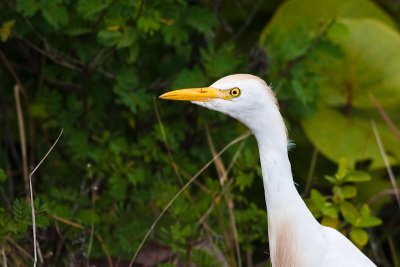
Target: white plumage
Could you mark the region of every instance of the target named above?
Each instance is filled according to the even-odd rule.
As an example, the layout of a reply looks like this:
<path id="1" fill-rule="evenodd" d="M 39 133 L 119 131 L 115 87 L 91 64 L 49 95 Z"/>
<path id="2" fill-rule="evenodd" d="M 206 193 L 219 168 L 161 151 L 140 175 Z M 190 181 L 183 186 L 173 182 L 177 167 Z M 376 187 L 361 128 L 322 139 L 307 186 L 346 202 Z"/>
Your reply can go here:
<path id="1" fill-rule="evenodd" d="M 286 128 L 278 107 L 276 99 L 272 91 L 263 80 L 255 76 L 247 74 L 236 74 L 224 77 L 217 81 L 209 87 L 178 90 L 167 93 L 159 97 L 166 99 L 191 101 L 198 105 L 224 113 L 239 120 L 249 128 L 255 136 L 259 147 L 260 162 L 261 162 L 266 203 L 268 214 L 268 227 L 270 251 L 273 267 L 367 267 L 376 265 L 370 260 L 354 245 L 345 237 L 335 229 L 323 226 L 314 218 L 295 188 L 287 150 L 288 140 Z"/>

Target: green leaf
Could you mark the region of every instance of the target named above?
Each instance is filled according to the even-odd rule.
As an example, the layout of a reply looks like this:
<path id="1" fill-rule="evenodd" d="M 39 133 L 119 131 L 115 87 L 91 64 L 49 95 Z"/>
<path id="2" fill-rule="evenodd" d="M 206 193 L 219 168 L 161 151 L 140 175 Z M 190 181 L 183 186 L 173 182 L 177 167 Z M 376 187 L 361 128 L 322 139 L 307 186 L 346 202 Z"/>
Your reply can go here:
<path id="1" fill-rule="evenodd" d="M 324 209 L 326 200 L 325 201 L 325 197 L 318 191 L 319 190 L 313 189 L 311 191 L 310 197 L 313 202 L 317 208 L 321 211 Z"/>
<path id="2" fill-rule="evenodd" d="M 39 9 L 40 7 L 40 3 L 36 0 L 17 0 L 16 3 L 16 7 L 17 11 L 21 12 L 24 16 L 30 17 L 34 15 Z"/>
<path id="3" fill-rule="evenodd" d="M 236 175 L 235 184 L 238 186 L 241 192 L 242 190 L 242 193 L 244 189 L 251 186 L 253 184 L 254 176 L 254 175 L 243 172 L 239 172 L 237 176 Z"/>
<path id="4" fill-rule="evenodd" d="M 106 0 L 80 0 L 77 5 L 77 9 L 78 13 L 82 15 L 85 18 L 90 18 L 104 10 L 108 7 L 111 2 L 112 1 Z"/>
<path id="5" fill-rule="evenodd" d="M 26 224 L 31 224 L 31 210 L 30 206 L 26 200 L 22 198 L 19 198 L 15 200 L 13 204 L 13 212 L 15 221 Z"/>
<path id="6" fill-rule="evenodd" d="M 366 204 L 364 204 L 360 209 L 360 213 L 361 217 L 368 217 L 370 214 L 370 209 L 368 205 Z"/>
<path id="7" fill-rule="evenodd" d="M 347 27 L 344 23 L 334 23 L 328 30 L 328 31 L 327 35 L 329 39 L 334 40 L 341 40 L 349 36 L 349 30 Z"/>
<path id="8" fill-rule="evenodd" d="M 117 48 L 122 48 L 127 47 L 133 44 L 136 39 L 136 34 L 135 30 L 131 27 L 128 27 L 124 28 L 118 40 L 117 44 Z"/>
<path id="9" fill-rule="evenodd" d="M 329 203 L 329 205 L 325 205 L 325 206 L 322 210 L 323 215 L 334 219 L 338 219 L 338 210 L 336 205 L 333 205 Z"/>
<path id="10" fill-rule="evenodd" d="M 106 46 L 107 46 L 111 47 L 116 45 L 121 37 L 121 32 L 117 31 L 101 30 L 98 34 L 97 36 L 98 42 Z"/>
<path id="11" fill-rule="evenodd" d="M 357 183 L 362 182 L 366 182 L 371 180 L 371 177 L 369 173 L 361 171 L 349 171 L 345 177 L 344 176 L 344 181 L 347 182 L 352 182 Z"/>
<path id="12" fill-rule="evenodd" d="M 325 226 L 332 227 L 330 228 L 338 229 L 339 225 L 340 225 L 340 221 L 339 220 L 328 216 L 324 216 L 322 220 L 321 219 L 321 224 Z"/>
<path id="13" fill-rule="evenodd" d="M 131 63 L 135 62 L 138 56 L 139 52 L 139 47 L 138 43 L 132 43 L 134 44 L 130 45 L 129 49 L 129 53 L 127 59 L 127 63 L 131 64 Z"/>
<path id="14" fill-rule="evenodd" d="M 336 178 L 332 176 L 326 175 L 323 177 L 331 183 L 331 184 L 336 185 L 338 182 Z"/>
<path id="15" fill-rule="evenodd" d="M 291 0 L 284 3 L 279 8 L 272 19 L 264 29 L 259 40 L 261 44 L 268 44 L 267 37 L 270 33 L 275 31 L 282 32 L 289 36 L 298 30 L 300 24 L 310 32 L 315 32 L 315 30 L 320 30 L 325 25 L 334 19 L 341 18 L 355 18 L 359 19 L 368 18 L 374 19 L 391 27 L 396 28 L 394 20 L 372 1 L 366 0 L 349 0 L 345 1 L 329 0 L 320 1 L 318 0 Z"/>
<path id="16" fill-rule="evenodd" d="M 359 247 L 361 247 L 365 246 L 368 242 L 368 235 L 365 230 L 359 228 L 355 228 L 351 230 L 350 235 L 351 240 Z"/>
<path id="17" fill-rule="evenodd" d="M 150 13 L 152 14 L 139 17 L 138 21 L 137 22 L 137 28 L 140 29 L 138 30 L 147 34 L 152 34 L 156 31 L 160 29 L 161 25 L 160 20 L 160 14 L 157 12 L 152 12 Z"/>
<path id="18" fill-rule="evenodd" d="M 346 221 L 347 221 L 353 225 L 355 225 L 357 220 L 359 217 L 359 215 L 355 207 L 350 202 L 344 201 L 340 204 L 340 209 L 342 214 Z"/>
<path id="19" fill-rule="evenodd" d="M 381 219 L 378 218 L 370 215 L 370 209 L 368 205 L 366 204 L 365 204 L 361 207 L 360 212 L 360 218 L 357 223 L 357 226 L 360 227 L 372 227 L 377 226 L 382 224 L 382 223 Z"/>
<path id="20" fill-rule="evenodd" d="M 344 198 L 346 199 L 355 197 L 357 194 L 357 188 L 354 186 L 346 185 L 348 186 L 343 186 L 341 189 L 343 197 Z"/>
<path id="21" fill-rule="evenodd" d="M 374 227 L 382 224 L 382 220 L 376 217 L 372 216 L 367 216 L 369 217 L 361 217 L 358 222 L 357 225 L 359 227 Z"/>
<path id="22" fill-rule="evenodd" d="M 336 203 L 343 201 L 345 199 L 352 198 L 356 196 L 357 194 L 357 188 L 354 186 L 346 185 L 348 186 L 334 186 L 333 189 L 334 196 L 333 196 Z"/>
<path id="23" fill-rule="evenodd" d="M 335 176 L 337 179 L 338 180 L 343 180 L 348 171 L 348 163 L 346 159 L 344 158 L 340 158 L 338 164 L 338 170 Z"/>
<path id="24" fill-rule="evenodd" d="M 217 24 L 218 23 L 216 15 L 209 11 L 205 9 L 198 7 L 191 7 L 187 9 L 186 14 L 185 14 L 187 18 L 186 19 L 187 24 L 194 28 L 195 29 L 199 32 L 204 34 L 208 36 L 212 36 L 213 34 L 213 29 Z"/>
<path id="25" fill-rule="evenodd" d="M 7 176 L 3 169 L 0 168 L 0 182 L 3 182 L 7 180 Z"/>
<path id="26" fill-rule="evenodd" d="M 198 87 L 199 85 L 199 81 L 203 81 L 206 79 L 204 73 L 200 70 L 201 69 L 197 67 L 192 70 L 184 69 L 180 72 L 179 72 L 172 85 L 173 88 Z"/>
<path id="27" fill-rule="evenodd" d="M 380 168 L 385 166 L 371 127 L 371 120 L 374 118 L 390 163 L 395 164 L 400 163 L 400 144 L 388 127 L 383 123 L 369 97 L 373 95 L 386 111 L 388 115 L 398 120 L 396 115 L 400 112 L 398 104 L 400 100 L 400 75 L 400 60 L 400 37 L 399 33 L 382 23 L 369 19 L 362 20 L 339 20 L 349 28 L 349 37 L 337 42 L 342 48 L 344 52 L 344 58 L 323 66 L 318 66 L 316 71 L 326 78 L 321 85 L 321 103 L 316 113 L 301 122 L 307 135 L 315 146 L 326 156 L 336 162 L 345 154 L 350 166 L 354 165 L 357 161 L 372 160 L 371 168 Z M 323 128 L 324 134 L 320 134 L 318 130 Z M 377 40 L 371 44 L 370 40 Z"/>
<path id="28" fill-rule="evenodd" d="M 65 7 L 60 5 L 55 4 L 51 4 L 49 5 L 44 6 L 46 7 L 42 7 L 42 12 L 43 16 L 51 26 L 52 26 L 56 29 L 58 29 L 62 26 L 68 24 L 69 18 L 68 13 Z"/>

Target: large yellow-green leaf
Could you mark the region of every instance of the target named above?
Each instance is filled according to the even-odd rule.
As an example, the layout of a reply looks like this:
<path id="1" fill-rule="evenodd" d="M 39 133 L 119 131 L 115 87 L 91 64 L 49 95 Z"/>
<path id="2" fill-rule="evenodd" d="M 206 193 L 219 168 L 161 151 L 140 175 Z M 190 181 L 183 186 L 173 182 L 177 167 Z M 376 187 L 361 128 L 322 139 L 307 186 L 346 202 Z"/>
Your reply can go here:
<path id="1" fill-rule="evenodd" d="M 299 25 L 303 26 L 310 30 L 321 28 L 321 24 L 326 23 L 333 19 L 340 18 L 370 18 L 378 20 L 387 25 L 395 29 L 396 25 L 393 21 L 384 11 L 371 1 L 367 0 L 312 0 L 290 0 L 281 5 L 281 6 L 275 14 L 273 18 L 264 29 L 260 38 L 260 43 L 263 44 L 266 38 L 271 32 L 275 31 L 283 32 L 289 34 L 298 29 Z"/>
<path id="2" fill-rule="evenodd" d="M 346 38 L 341 38 L 333 41 L 339 44 L 342 48 L 345 54 L 344 58 L 321 68 L 321 74 L 326 78 L 322 88 L 323 101 L 332 106 L 343 106 L 349 104 L 353 107 L 360 108 L 372 108 L 370 94 L 377 98 L 380 104 L 387 108 L 400 107 L 400 36 L 398 32 L 375 20 L 367 19 L 361 20 L 342 20 L 336 23 L 341 24 L 348 28 L 348 34 Z"/>
<path id="3" fill-rule="evenodd" d="M 344 156 L 352 162 L 371 159 L 373 168 L 383 167 L 384 163 L 371 127 L 371 120 L 376 120 L 382 141 L 392 163 L 397 165 L 400 161 L 400 142 L 382 121 L 369 96 L 373 95 L 395 121 L 400 124 L 400 37 L 399 33 L 379 21 L 366 19 L 351 20 L 347 19 L 336 22 L 344 25 L 348 30 L 348 37 L 335 40 L 342 48 L 344 52 L 344 57 L 316 69 L 324 79 L 321 88 L 321 106 L 313 116 L 303 121 L 304 128 L 311 141 L 321 150 L 323 154 L 335 161 Z"/>
<path id="4" fill-rule="evenodd" d="M 346 157 L 351 165 L 357 161 L 372 159 L 371 168 L 376 168 L 383 167 L 384 165 L 373 131 L 371 127 L 370 121 L 356 115 L 345 115 L 340 111 L 326 107 L 320 107 L 316 113 L 312 117 L 305 119 L 302 123 L 307 135 L 315 146 L 327 157 L 336 162 L 342 157 Z M 382 139 L 391 163 L 398 163 L 400 156 L 400 143 L 381 121 L 377 124 Z"/>

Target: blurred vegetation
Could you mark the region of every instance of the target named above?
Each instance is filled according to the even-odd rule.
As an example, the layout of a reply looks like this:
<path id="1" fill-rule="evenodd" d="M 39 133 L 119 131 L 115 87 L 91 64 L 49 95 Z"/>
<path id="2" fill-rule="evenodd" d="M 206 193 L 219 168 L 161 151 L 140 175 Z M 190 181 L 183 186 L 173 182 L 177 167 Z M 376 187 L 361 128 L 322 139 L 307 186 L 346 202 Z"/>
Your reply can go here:
<path id="1" fill-rule="evenodd" d="M 400 266 L 400 216 L 395 187 L 388 176 L 386 167 L 390 167 L 395 179 L 399 180 L 400 146 L 400 2 L 387 0 L 303 0 L 275 1 L 93 0 L 0 0 L 0 200 L 0 261 L 3 266 L 31 266 L 33 258 L 32 221 L 28 187 L 30 173 L 47 152 L 63 128 L 64 133 L 49 157 L 32 177 L 35 199 L 39 266 L 128 266 L 140 243 L 158 215 L 185 183 L 228 143 L 246 131 L 245 127 L 225 116 L 187 104 L 158 101 L 157 96 L 169 89 L 207 85 L 222 76 L 234 73 L 252 73 L 265 79 L 276 92 L 292 138 L 297 146 L 290 153 L 296 184 L 314 214 L 323 224 L 338 228 L 380 266 Z M 267 221 L 256 143 L 252 136 L 229 149 L 175 200 L 156 226 L 136 259 L 137 266 L 173 266 L 192 263 L 198 266 L 264 266 L 269 263 Z M 387 156 L 390 166 L 385 165 L 381 152 Z"/>

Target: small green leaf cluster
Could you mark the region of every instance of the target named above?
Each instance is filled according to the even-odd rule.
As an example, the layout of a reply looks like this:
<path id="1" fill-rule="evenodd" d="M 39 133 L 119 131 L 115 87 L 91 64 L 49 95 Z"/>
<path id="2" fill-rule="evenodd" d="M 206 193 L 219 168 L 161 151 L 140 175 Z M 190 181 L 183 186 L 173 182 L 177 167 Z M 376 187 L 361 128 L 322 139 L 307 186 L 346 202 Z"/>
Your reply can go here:
<path id="1" fill-rule="evenodd" d="M 368 234 L 365 228 L 378 226 L 383 223 L 379 218 L 372 215 L 368 204 L 364 204 L 359 207 L 354 206 L 354 200 L 357 195 L 357 189 L 356 184 L 370 181 L 371 177 L 368 173 L 361 171 L 349 170 L 347 161 L 343 158 L 339 163 L 337 173 L 333 176 L 326 175 L 325 177 L 332 186 L 332 195 L 325 196 L 316 189 L 312 189 L 310 196 L 307 200 L 308 205 L 315 217 L 320 219 L 322 224 L 339 230 L 348 235 L 353 242 L 360 248 L 364 247 L 368 242 Z"/>

